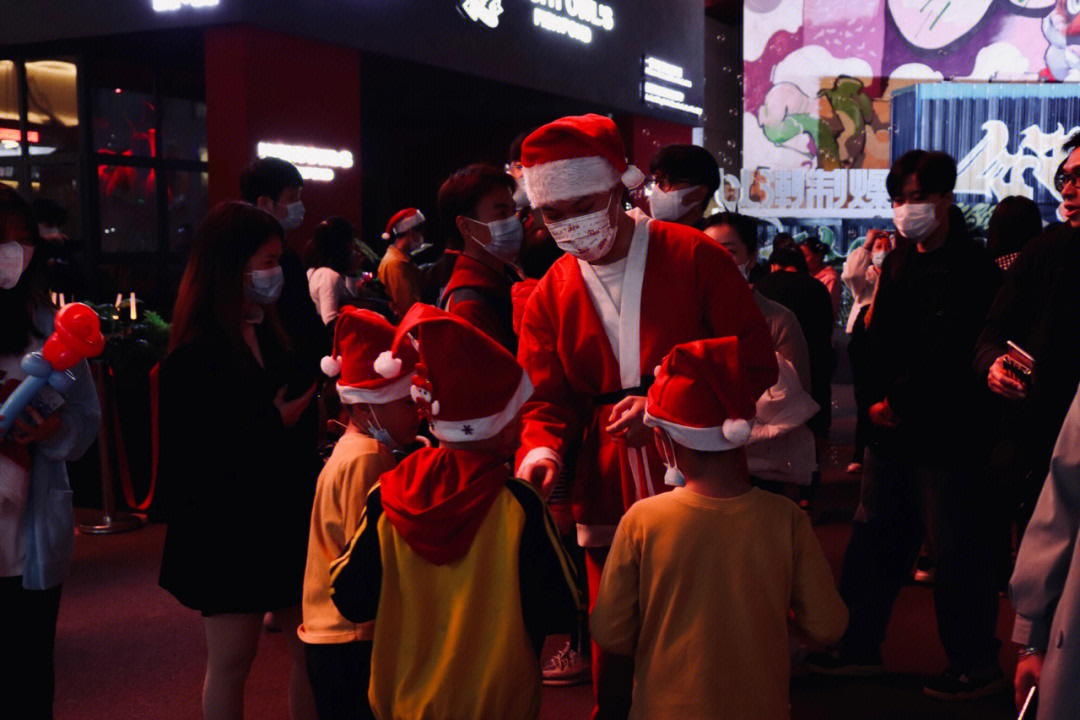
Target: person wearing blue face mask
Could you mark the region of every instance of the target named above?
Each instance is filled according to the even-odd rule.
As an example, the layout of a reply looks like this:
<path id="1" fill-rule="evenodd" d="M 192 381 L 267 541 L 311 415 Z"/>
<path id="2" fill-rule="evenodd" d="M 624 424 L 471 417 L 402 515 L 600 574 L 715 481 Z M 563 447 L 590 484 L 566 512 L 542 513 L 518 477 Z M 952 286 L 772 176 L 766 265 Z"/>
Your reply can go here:
<path id="1" fill-rule="evenodd" d="M 442 308 L 464 319 L 513 353 L 517 350 L 517 339 L 513 329 L 513 308 L 510 288 L 521 278 L 518 261 L 523 238 L 523 226 L 515 212 L 514 181 L 510 175 L 492 166 L 477 164 L 458 170 L 442 184 L 438 197 L 439 214 L 448 229 L 450 252 L 457 255 L 453 272 L 439 302 Z"/>
<path id="2" fill-rule="evenodd" d="M 296 428 L 311 404 L 316 384 L 303 388 L 295 399 L 287 394 L 292 358 L 288 338 L 277 319 L 275 304 L 283 285 L 280 261 L 283 231 L 276 219 L 246 203 L 230 202 L 213 209 L 198 230 L 174 307 L 169 350 L 161 365 L 161 482 L 168 525 L 158 583 L 186 607 L 202 613 L 208 653 L 203 703 L 206 718 L 242 717 L 244 682 L 257 649 L 264 614 L 273 610 L 293 659 L 290 701 L 294 719 L 315 717 L 298 634 L 309 521 L 319 464 L 316 445 L 296 442 Z"/>

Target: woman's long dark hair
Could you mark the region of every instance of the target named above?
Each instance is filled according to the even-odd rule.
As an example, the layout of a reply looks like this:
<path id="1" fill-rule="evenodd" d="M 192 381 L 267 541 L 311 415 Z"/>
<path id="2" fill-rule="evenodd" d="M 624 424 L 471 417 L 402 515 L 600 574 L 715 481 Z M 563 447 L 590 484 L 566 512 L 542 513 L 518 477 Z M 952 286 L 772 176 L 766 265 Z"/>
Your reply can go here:
<path id="1" fill-rule="evenodd" d="M 266 212 L 244 202 L 226 202 L 214 207 L 202 222 L 194 238 L 192 249 L 180 286 L 173 314 L 169 352 L 195 338 L 210 335 L 226 340 L 238 349 L 242 346 L 244 268 L 248 261 L 265 244 L 274 239 L 282 240 L 284 234 L 279 222 Z M 285 339 L 272 308 L 267 307 L 267 319 L 284 343 Z"/>
<path id="2" fill-rule="evenodd" d="M 0 354 L 11 355 L 22 353 L 30 343 L 32 336 L 41 337 L 33 323 L 34 308 L 51 306 L 46 285 L 46 257 L 40 246 L 37 229 L 30 206 L 10 187 L 0 184 L 0 243 L 10 242 L 9 233 L 13 223 L 25 225 L 28 238 L 35 248 L 31 261 L 12 289 L 0 289 Z"/>
<path id="3" fill-rule="evenodd" d="M 348 275 L 351 268 L 352 258 L 352 248 L 355 232 L 351 224 L 342 217 L 330 217 L 319 224 L 315 229 L 313 235 L 314 254 L 311 264 L 311 268 L 327 267 L 342 275 Z"/>

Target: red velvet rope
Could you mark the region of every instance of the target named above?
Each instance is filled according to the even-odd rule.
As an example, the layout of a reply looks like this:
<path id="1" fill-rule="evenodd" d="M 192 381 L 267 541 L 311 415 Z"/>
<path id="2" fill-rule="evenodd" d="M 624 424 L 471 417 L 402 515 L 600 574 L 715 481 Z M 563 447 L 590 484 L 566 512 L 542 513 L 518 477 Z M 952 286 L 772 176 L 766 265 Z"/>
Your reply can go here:
<path id="1" fill-rule="evenodd" d="M 125 502 L 135 511 L 144 512 L 149 508 L 153 500 L 156 486 L 159 452 L 159 430 L 158 421 L 159 393 L 159 365 L 155 365 L 150 371 L 149 382 L 151 425 L 151 479 L 146 498 L 140 503 L 136 502 L 126 450 L 120 426 L 119 413 L 116 407 L 114 392 L 107 393 L 109 407 L 102 410 L 112 415 L 115 442 L 117 451 L 117 463 Z M 108 374 L 111 381 L 114 377 L 111 367 Z"/>

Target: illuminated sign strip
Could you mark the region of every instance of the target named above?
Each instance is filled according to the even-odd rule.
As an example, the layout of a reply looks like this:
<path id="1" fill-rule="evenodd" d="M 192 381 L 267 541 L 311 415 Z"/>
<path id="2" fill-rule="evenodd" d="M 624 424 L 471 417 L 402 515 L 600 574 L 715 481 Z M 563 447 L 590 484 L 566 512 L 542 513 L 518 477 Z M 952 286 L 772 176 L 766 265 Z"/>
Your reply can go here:
<path id="1" fill-rule="evenodd" d="M 592 0 L 531 0 L 534 5 L 543 6 L 533 8 L 533 25 L 546 31 L 570 37 L 584 44 L 592 43 L 594 28 L 610 31 L 614 29 L 614 12 L 611 6 Z M 495 27 L 487 21 L 490 17 L 482 19 L 490 27 Z"/>
<path id="2" fill-rule="evenodd" d="M 643 102 L 667 108 L 692 115 L 699 118 L 703 115 L 703 108 L 687 103 L 685 89 L 690 89 L 693 85 L 692 81 L 686 78 L 683 68 L 650 56 L 643 56 L 641 92 Z"/>
<path id="3" fill-rule="evenodd" d="M 348 169 L 354 167 L 354 156 L 350 151 L 268 142 L 260 142 L 257 146 L 257 154 L 259 158 L 274 157 L 285 160 L 296 166 L 302 177 L 306 180 L 322 182 L 332 182 L 336 176 L 333 168 Z"/>
<path id="4" fill-rule="evenodd" d="M 22 135 L 20 130 L 12 128 L 0 128 L 0 141 L 7 141 L 17 143 L 21 142 Z M 40 132 L 31 130 L 27 132 L 27 138 L 29 143 L 36 143 L 40 142 Z"/>
<path id="5" fill-rule="evenodd" d="M 213 7 L 219 5 L 220 0 L 152 0 L 152 7 L 155 12 L 170 12 L 177 11 L 186 6 L 194 9 Z"/>

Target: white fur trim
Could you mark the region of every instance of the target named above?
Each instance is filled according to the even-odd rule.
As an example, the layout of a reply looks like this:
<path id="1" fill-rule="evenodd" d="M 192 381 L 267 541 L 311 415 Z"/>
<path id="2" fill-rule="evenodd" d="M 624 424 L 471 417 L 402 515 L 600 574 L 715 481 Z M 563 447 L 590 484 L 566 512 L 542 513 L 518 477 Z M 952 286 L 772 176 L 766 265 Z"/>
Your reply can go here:
<path id="1" fill-rule="evenodd" d="M 373 365 L 374 370 L 381 376 L 388 379 L 397 377 L 400 374 L 402 366 L 402 359 L 394 357 L 391 351 L 388 350 L 383 352 L 378 356 Z"/>
<path id="2" fill-rule="evenodd" d="M 644 425 L 651 427 L 659 427 L 665 430 L 674 442 L 682 446 L 700 451 L 711 452 L 725 451 L 735 449 L 746 444 L 750 437 L 750 421 L 728 418 L 724 423 L 746 423 L 745 438 L 741 438 L 741 432 L 734 432 L 740 425 L 733 426 L 733 438 L 726 437 L 723 427 L 696 428 L 673 423 L 657 418 L 646 411 L 644 417 Z"/>
<path id="3" fill-rule="evenodd" d="M 644 182 L 645 177 L 642 171 L 634 165 L 629 165 L 626 170 L 621 176 L 620 181 L 628 188 L 636 188 Z"/>
<path id="4" fill-rule="evenodd" d="M 584 548 L 589 547 L 611 547 L 617 529 L 617 525 L 584 525 L 579 523 L 576 526 L 577 541 L 579 546 Z"/>
<path id="5" fill-rule="evenodd" d="M 411 373 L 387 385 L 372 389 L 344 386 L 339 383 L 336 388 L 342 403 L 348 405 L 366 403 L 386 403 L 405 398 L 410 395 L 411 381 L 415 374 Z"/>
<path id="6" fill-rule="evenodd" d="M 614 166 L 606 159 L 600 156 L 592 156 L 553 161 L 539 165 L 523 168 L 526 192 L 533 207 L 539 207 L 554 202 L 591 195 L 607 191 L 620 183 L 620 175 Z"/>
<path id="7" fill-rule="evenodd" d="M 402 234 L 407 231 L 424 223 L 426 220 L 421 211 L 414 214 L 397 222 L 393 228 L 395 234 Z"/>
<path id="8" fill-rule="evenodd" d="M 739 418 L 729 418 L 724 421 L 722 428 L 723 436 L 730 442 L 736 445 L 744 445 L 749 439 L 751 435 L 751 425 L 747 420 Z"/>
<path id="9" fill-rule="evenodd" d="M 441 440 L 449 442 L 469 442 L 483 440 L 494 437 L 516 416 L 533 392 L 533 387 L 527 374 L 523 370 L 519 384 L 513 396 L 502 411 L 486 417 L 467 420 L 448 421 L 432 418 L 428 423 L 433 435 Z M 437 414 L 434 407 L 432 413 Z"/>
<path id="10" fill-rule="evenodd" d="M 320 362 L 320 368 L 325 375 L 329 377 L 335 377 L 340 373 L 341 367 L 339 360 L 329 356 L 324 356 Z"/>
<path id="11" fill-rule="evenodd" d="M 517 477 L 525 479 L 530 468 L 538 462 L 542 460 L 550 460 L 554 462 L 561 472 L 563 465 L 561 458 L 553 449 L 545 447 L 536 447 L 529 451 L 518 466 Z"/>

